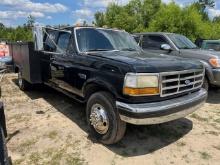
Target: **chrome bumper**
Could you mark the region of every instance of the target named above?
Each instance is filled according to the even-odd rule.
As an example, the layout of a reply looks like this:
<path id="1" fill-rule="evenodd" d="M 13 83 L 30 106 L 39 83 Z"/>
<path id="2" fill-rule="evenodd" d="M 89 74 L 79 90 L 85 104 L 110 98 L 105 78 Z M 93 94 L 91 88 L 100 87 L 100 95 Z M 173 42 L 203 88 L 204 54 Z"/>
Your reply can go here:
<path id="1" fill-rule="evenodd" d="M 129 104 L 116 101 L 116 107 L 118 108 L 121 120 L 122 120 L 128 123 L 139 125 L 144 125 L 157 124 L 166 122 L 182 118 L 193 112 L 202 106 L 205 102 L 207 97 L 207 93 L 206 90 L 202 89 L 198 91 L 181 97 L 180 97 L 164 101 L 150 103 L 138 104 Z"/>

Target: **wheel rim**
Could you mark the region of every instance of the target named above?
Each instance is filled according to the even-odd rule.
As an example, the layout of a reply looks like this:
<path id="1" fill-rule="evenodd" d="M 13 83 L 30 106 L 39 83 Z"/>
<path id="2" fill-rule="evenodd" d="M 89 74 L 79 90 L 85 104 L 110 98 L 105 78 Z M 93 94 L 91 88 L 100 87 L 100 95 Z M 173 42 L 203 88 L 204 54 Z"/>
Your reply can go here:
<path id="1" fill-rule="evenodd" d="M 21 87 L 23 83 L 23 81 L 21 77 L 21 73 L 19 71 L 18 76 L 18 85 Z"/>
<path id="2" fill-rule="evenodd" d="M 91 109 L 90 120 L 91 125 L 93 126 L 96 131 L 100 134 L 104 134 L 108 131 L 109 127 L 109 121 L 107 113 L 105 109 L 102 105 L 98 104 L 94 104 Z"/>

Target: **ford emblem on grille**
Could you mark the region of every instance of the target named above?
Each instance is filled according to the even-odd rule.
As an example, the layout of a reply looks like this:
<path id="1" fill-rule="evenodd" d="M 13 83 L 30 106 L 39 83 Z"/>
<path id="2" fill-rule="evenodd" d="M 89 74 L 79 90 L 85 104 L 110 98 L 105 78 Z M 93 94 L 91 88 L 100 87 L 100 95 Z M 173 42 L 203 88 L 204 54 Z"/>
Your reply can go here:
<path id="1" fill-rule="evenodd" d="M 185 80 L 185 84 L 188 85 L 191 83 L 190 80 Z"/>

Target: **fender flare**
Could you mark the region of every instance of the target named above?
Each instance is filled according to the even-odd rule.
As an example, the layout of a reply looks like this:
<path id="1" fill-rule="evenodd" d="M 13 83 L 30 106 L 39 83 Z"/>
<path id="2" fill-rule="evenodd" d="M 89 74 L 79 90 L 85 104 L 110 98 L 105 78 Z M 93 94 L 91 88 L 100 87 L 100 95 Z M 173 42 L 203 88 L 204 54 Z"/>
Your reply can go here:
<path id="1" fill-rule="evenodd" d="M 198 60 L 204 65 L 205 69 L 205 74 L 206 78 L 210 81 L 208 82 L 212 82 L 214 79 L 213 72 L 212 74 L 212 69 L 210 65 L 207 61 L 202 60 Z"/>
<path id="2" fill-rule="evenodd" d="M 105 90 L 109 92 L 115 97 L 117 97 L 118 94 L 117 93 L 116 89 L 111 84 L 107 82 L 102 80 L 103 79 L 92 78 L 94 79 L 90 79 L 83 85 L 82 90 L 83 97 L 85 97 L 86 99 L 87 95 L 87 88 L 89 85 L 100 88 L 101 90 Z"/>

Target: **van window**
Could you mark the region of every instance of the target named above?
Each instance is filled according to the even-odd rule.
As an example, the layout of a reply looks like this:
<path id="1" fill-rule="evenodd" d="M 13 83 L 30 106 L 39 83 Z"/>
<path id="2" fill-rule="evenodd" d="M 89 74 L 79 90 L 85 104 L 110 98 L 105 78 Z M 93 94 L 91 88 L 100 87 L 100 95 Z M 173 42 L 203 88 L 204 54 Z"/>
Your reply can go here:
<path id="1" fill-rule="evenodd" d="M 56 52 L 63 53 L 61 52 L 66 52 L 67 49 L 69 44 L 70 39 L 70 35 L 72 34 L 66 32 L 62 32 L 62 34 L 61 32 L 58 39 L 57 46 L 58 46 Z"/>

